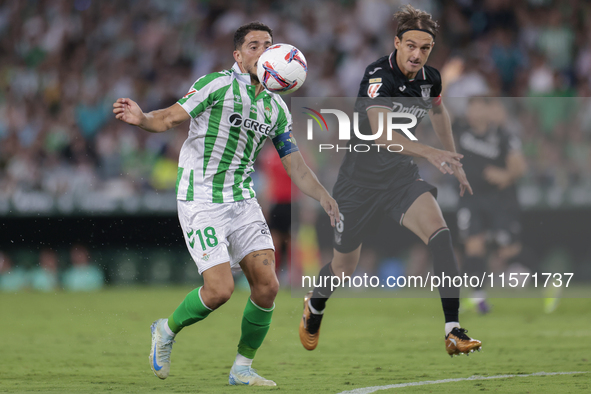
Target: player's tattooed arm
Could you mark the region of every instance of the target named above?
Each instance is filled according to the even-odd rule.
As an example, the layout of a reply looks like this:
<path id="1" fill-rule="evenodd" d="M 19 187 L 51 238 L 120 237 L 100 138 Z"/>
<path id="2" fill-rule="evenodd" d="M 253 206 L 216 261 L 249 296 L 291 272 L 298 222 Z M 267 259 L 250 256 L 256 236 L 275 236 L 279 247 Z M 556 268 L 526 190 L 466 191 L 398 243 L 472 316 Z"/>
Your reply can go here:
<path id="1" fill-rule="evenodd" d="M 322 186 L 314 172 L 307 166 L 300 152 L 297 151 L 285 156 L 281 159 L 286 171 L 296 185 L 302 192 L 318 201 L 330 217 L 333 228 L 336 223 L 340 221 L 340 217 L 337 203 L 330 195 L 326 189 Z"/>
<path id="2" fill-rule="evenodd" d="M 311 197 L 319 201 L 323 193 L 327 193 L 326 189 L 321 185 L 316 176 L 309 168 L 303 159 L 302 154 L 298 151 L 285 156 L 281 160 L 286 171 L 298 188 Z"/>

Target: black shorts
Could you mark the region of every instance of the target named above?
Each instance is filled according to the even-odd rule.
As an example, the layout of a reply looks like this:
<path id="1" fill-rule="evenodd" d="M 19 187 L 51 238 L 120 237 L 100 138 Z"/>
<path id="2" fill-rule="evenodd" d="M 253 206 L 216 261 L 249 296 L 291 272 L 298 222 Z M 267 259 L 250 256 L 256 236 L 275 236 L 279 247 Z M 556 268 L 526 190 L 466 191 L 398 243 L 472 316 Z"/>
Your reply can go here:
<path id="1" fill-rule="evenodd" d="M 288 203 L 282 203 L 273 205 L 270 211 L 268 221 L 268 225 L 270 230 L 276 230 L 283 233 L 290 233 L 291 229 L 292 204 Z"/>
<path id="2" fill-rule="evenodd" d="M 470 236 L 483 234 L 499 246 L 508 246 L 520 241 L 521 226 L 520 221 L 520 209 L 516 196 L 504 193 L 486 193 L 484 194 L 466 195 L 460 199 L 457 212 L 457 221 L 460 238 L 464 241 Z"/>
<path id="3" fill-rule="evenodd" d="M 334 231 L 333 245 L 336 250 L 342 253 L 348 253 L 354 250 L 377 230 L 382 220 L 387 217 L 401 224 L 405 213 L 419 196 L 430 191 L 436 198 L 437 194 L 437 188 L 417 177 L 412 181 L 392 187 L 386 190 L 378 190 L 359 187 L 351 182 L 345 177 L 339 177 L 333 191 L 333 196 L 339 205 L 340 216 L 341 222 L 335 226 Z"/>

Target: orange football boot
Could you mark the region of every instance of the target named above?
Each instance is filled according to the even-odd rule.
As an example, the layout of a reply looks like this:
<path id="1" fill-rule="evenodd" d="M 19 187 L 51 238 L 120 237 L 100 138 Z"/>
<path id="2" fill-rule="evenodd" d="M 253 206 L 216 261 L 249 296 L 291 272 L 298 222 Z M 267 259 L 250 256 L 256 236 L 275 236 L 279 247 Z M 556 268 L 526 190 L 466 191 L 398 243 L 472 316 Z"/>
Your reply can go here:
<path id="1" fill-rule="evenodd" d="M 451 331 L 445 338 L 446 350 L 448 354 L 452 357 L 455 355 L 459 355 L 463 353 L 468 355 L 476 350 L 480 352 L 482 344 L 480 340 L 473 339 L 466 335 L 467 330 L 462 328 L 455 327 Z"/>
<path id="2" fill-rule="evenodd" d="M 319 338 L 320 326 L 323 314 L 315 314 L 310 311 L 309 305 L 309 301 L 312 296 L 311 290 L 304 298 L 304 307 L 303 316 L 299 328 L 300 339 L 303 346 L 308 350 L 313 350 L 317 347 Z"/>

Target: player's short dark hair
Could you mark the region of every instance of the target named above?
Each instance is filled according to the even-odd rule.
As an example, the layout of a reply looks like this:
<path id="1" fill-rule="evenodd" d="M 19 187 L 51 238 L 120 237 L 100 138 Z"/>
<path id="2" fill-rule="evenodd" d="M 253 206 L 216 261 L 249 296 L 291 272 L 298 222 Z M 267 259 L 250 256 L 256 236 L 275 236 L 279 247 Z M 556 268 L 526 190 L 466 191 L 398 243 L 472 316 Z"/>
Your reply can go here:
<path id="1" fill-rule="evenodd" d="M 264 31 L 268 32 L 272 39 L 273 36 L 272 29 L 268 26 L 260 22 L 256 21 L 255 22 L 251 22 L 243 25 L 239 27 L 236 31 L 234 35 L 234 47 L 237 51 L 244 43 L 245 37 L 249 32 L 254 31 Z"/>
<path id="2" fill-rule="evenodd" d="M 417 9 L 410 5 L 405 5 L 402 10 L 394 14 L 395 19 L 398 21 L 398 25 L 396 35 L 401 39 L 404 32 L 411 30 L 420 30 L 431 34 L 434 39 L 438 31 L 439 25 L 434 19 L 433 21 L 431 14 L 421 10 Z"/>

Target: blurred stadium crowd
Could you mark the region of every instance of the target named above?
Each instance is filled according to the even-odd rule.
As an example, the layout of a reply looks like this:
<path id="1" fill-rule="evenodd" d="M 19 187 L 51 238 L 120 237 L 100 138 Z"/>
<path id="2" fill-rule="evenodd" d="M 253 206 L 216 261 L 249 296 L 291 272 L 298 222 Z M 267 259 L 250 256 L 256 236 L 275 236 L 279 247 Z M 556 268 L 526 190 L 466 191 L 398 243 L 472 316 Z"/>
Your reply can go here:
<path id="1" fill-rule="evenodd" d="M 69 260 L 61 254 L 50 248 L 44 248 L 37 254 L 32 251 L 21 251 L 14 256 L 19 263 L 15 263 L 9 254 L 0 251 L 0 291 L 11 292 L 27 289 L 44 292 L 52 292 L 60 288 L 69 291 L 93 291 L 102 288 L 104 284 L 104 274 L 102 269 L 98 267 L 91 261 L 88 249 L 84 245 L 74 244 L 69 250 Z M 65 268 L 65 260 L 68 260 L 70 264 Z"/>
<path id="2" fill-rule="evenodd" d="M 237 26 L 258 19 L 274 28 L 274 41 L 294 44 L 304 52 L 309 64 L 308 80 L 297 96 L 355 97 L 365 65 L 392 50 L 395 26 L 392 15 L 406 1 L 390 0 L 292 1 L 173 1 L 159 0 L 125 1 L 57 0 L 49 2 L 28 0 L 0 2 L 0 200 L 7 200 L 22 193 L 43 191 L 54 196 L 79 195 L 96 190 L 108 197 L 122 199 L 146 191 L 174 191 L 178 153 L 189 127 L 162 134 L 150 134 L 115 121 L 110 106 L 116 97 L 131 97 L 146 111 L 172 105 L 200 75 L 232 67 L 232 36 Z M 591 2 L 580 0 L 553 1 L 549 0 L 417 0 L 410 3 L 433 14 L 442 26 L 429 64 L 442 70 L 446 98 L 485 95 L 501 97 L 589 97 L 591 92 Z M 577 111 L 585 116 L 571 116 L 569 101 L 548 121 L 533 119 L 521 134 L 530 166 L 527 178 L 539 184 L 564 187 L 591 184 L 591 111 Z M 539 110 L 540 117 L 558 106 L 548 103 Z M 578 108 L 589 101 L 582 100 Z"/>

